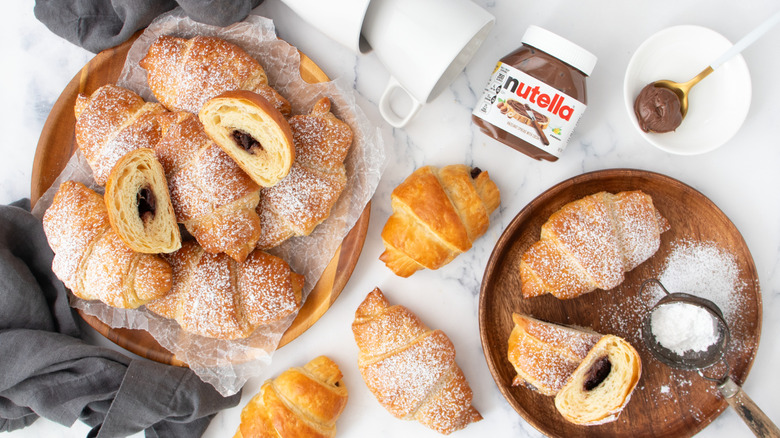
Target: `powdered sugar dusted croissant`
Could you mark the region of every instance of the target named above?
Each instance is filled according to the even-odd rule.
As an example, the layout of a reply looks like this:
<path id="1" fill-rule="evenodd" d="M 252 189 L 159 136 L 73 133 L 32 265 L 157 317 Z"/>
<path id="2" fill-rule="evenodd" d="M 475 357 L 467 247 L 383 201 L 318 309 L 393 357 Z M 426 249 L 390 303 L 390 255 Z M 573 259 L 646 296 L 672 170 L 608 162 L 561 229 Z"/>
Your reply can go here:
<path id="1" fill-rule="evenodd" d="M 153 148 L 165 132 L 155 117 L 166 110 L 159 104 L 146 102 L 134 92 L 114 85 L 104 85 L 88 96 L 80 94 L 77 98 L 74 110 L 76 119 L 75 130 L 76 143 L 92 169 L 95 180 L 99 185 L 104 185 L 115 163 L 129 151 L 139 148 Z"/>
<path id="2" fill-rule="evenodd" d="M 309 114 L 292 116 L 289 120 L 296 152 L 296 157 L 288 175 L 274 186 L 262 190 L 257 208 L 263 231 L 257 243 L 258 248 L 265 249 L 275 247 L 291 237 L 309 235 L 314 231 L 315 227 L 329 217 L 332 208 L 345 188 L 347 181 L 346 172 L 344 163 L 352 143 L 352 131 L 348 124 L 338 119 L 330 110 L 330 99 L 323 98 L 315 103 Z"/>
<path id="3" fill-rule="evenodd" d="M 166 257 L 173 268 L 174 287 L 168 295 L 147 305 L 148 309 L 167 318 L 175 319 L 184 330 L 207 337 L 223 339 L 235 339 L 248 337 L 259 325 L 272 323 L 296 311 L 301 304 L 304 277 L 293 272 L 284 260 L 258 250 L 249 255 L 243 263 L 239 263 L 223 254 L 209 254 L 192 241 L 186 241 L 181 249 Z"/>
<path id="4" fill-rule="evenodd" d="M 135 252 L 125 245 L 110 225 L 103 197 L 81 184 L 73 181 L 66 181 L 60 185 L 52 204 L 43 216 L 43 227 L 49 243 L 55 253 L 52 269 L 60 280 L 77 296 L 86 300 L 99 300 L 111 306 L 123 308 L 134 308 L 165 295 L 172 287 L 172 267 L 159 256 Z"/>
<path id="5" fill-rule="evenodd" d="M 561 299 L 572 298 L 597 289 L 609 290 L 620 284 L 624 278 L 624 273 L 630 271 L 654 254 L 660 246 L 660 234 L 669 229 L 669 225 L 654 206 L 650 196 L 640 191 L 629 191 L 615 194 L 600 192 L 569 203 L 553 214 L 542 227 L 540 240 L 532 245 L 521 257 L 520 270 L 523 296 L 531 297 L 549 293 Z"/>
<path id="6" fill-rule="evenodd" d="M 288 115 L 290 111 L 290 103 L 270 86 L 264 70 L 260 63 L 239 47 L 227 41 L 215 37 L 197 36 L 191 39 L 184 39 L 166 35 L 158 38 L 150 47 L 145 57 L 138 64 L 147 71 L 149 85 L 156 98 L 167 108 L 173 111 L 188 111 L 196 114 L 206 101 L 226 91 L 243 90 L 252 91 L 263 96 L 283 114 Z"/>
<path id="7" fill-rule="evenodd" d="M 438 269 L 451 261 L 458 255 L 470 249 L 474 240 L 486 232 L 489 225 L 489 216 L 500 204 L 500 193 L 494 182 L 489 177 L 488 172 L 462 165 L 452 165 L 439 168 L 428 166 L 419 168 L 392 191 L 391 200 L 393 211 L 382 231 L 382 239 L 386 249 L 379 258 L 397 275 L 407 277 L 421 269 Z"/>
<path id="8" fill-rule="evenodd" d="M 266 381 L 258 392 L 241 411 L 241 423 L 234 438 L 271 437 L 306 437 L 319 438 L 334 437 L 336 433 L 335 422 L 346 405 L 348 396 L 339 368 L 332 360 L 325 356 L 319 356 L 302 367 L 290 368 L 274 379 Z"/>
<path id="9" fill-rule="evenodd" d="M 483 418 L 472 405 L 472 392 L 461 369 L 455 362 L 455 349 L 448 337 L 442 331 L 429 329 L 408 309 L 399 305 L 390 305 L 378 287 L 370 293 L 357 309 L 352 327 L 353 333 L 359 349 L 358 366 L 366 384 L 377 399 L 391 414 L 400 419 L 415 420 L 440 433 L 449 434 Z"/>
<path id="10" fill-rule="evenodd" d="M 165 170 L 172 203 L 178 221 L 184 225 L 206 251 L 214 253 L 223 252 L 238 261 L 243 261 L 254 248 L 260 234 L 260 221 L 255 210 L 259 197 L 259 186 L 252 181 L 225 152 L 208 137 L 196 115 L 185 112 L 167 114 L 165 118 L 170 119 L 170 127 L 155 148 L 156 155 Z"/>

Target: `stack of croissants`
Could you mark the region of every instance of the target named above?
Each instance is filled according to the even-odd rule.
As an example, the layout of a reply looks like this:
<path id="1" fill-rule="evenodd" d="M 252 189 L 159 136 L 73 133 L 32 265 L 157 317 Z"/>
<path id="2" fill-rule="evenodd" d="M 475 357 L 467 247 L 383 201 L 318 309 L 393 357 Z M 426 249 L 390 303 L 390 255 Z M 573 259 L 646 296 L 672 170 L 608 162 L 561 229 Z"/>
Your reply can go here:
<path id="1" fill-rule="evenodd" d="M 43 219 L 44 230 L 55 254 L 52 270 L 76 296 L 122 308 L 142 307 L 176 322 L 189 333 L 226 340 L 245 338 L 259 327 L 291 315 L 301 307 L 304 279 L 282 259 L 265 252 L 294 236 L 307 236 L 326 218 L 348 182 L 344 162 L 352 144 L 352 129 L 331 112 L 328 97 L 316 101 L 308 114 L 292 115 L 290 103 L 270 86 L 262 65 L 239 47 L 219 38 L 200 36 L 188 39 L 162 35 L 151 46 L 140 64 L 159 103 L 147 102 L 130 90 L 109 84 L 76 99 L 76 143 L 92 169 L 95 182 L 106 189 L 102 195 L 75 181 L 63 181 Z M 590 195 L 564 206 L 543 225 L 540 240 L 525 250 L 518 268 L 524 298 L 547 294 L 566 300 L 595 290 L 616 288 L 626 273 L 656 253 L 660 235 L 670 227 L 646 194 L 638 191 Z M 406 307 L 390 304 L 378 287 L 358 306 L 352 328 L 359 351 L 358 366 L 365 383 L 383 407 L 398 418 L 416 421 L 446 435 L 482 418 L 472 404 L 472 392 L 455 359 L 454 345 L 442 331 L 430 329 Z M 641 373 L 641 362 L 632 346 L 619 337 L 542 321 L 516 312 L 506 356 L 517 372 L 513 385 L 523 384 L 554 399 L 565 420 L 588 426 L 614 420 L 628 401 Z M 391 192 L 392 213 L 380 234 L 386 250 L 379 257 L 397 276 L 408 277 L 420 269 L 439 269 L 467 250 L 488 229 L 491 214 L 500 204 L 500 192 L 486 171 L 462 165 L 420 167 Z M 271 436 L 335 436 L 335 421 L 346 405 L 347 393 L 338 365 L 323 355 L 266 382 L 243 410 L 236 437 Z"/>

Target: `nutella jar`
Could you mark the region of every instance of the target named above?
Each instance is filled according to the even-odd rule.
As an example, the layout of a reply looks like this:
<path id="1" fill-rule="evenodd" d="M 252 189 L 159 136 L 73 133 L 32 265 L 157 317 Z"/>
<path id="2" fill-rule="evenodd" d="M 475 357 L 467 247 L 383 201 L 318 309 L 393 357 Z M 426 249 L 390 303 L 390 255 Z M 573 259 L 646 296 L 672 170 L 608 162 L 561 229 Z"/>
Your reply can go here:
<path id="1" fill-rule="evenodd" d="M 487 135 L 537 160 L 555 161 L 559 158 L 587 105 L 586 80 L 598 60 L 594 55 L 556 34 L 535 26 L 529 26 L 522 39 L 522 46 L 499 61 L 485 89 L 472 114 L 472 121 Z"/>

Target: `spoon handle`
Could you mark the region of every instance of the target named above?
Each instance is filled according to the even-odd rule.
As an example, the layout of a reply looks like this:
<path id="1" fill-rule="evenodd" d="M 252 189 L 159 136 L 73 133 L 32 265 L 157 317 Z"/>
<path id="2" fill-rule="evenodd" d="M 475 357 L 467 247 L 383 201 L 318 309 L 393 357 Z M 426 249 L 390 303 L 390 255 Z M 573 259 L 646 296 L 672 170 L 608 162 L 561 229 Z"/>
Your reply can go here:
<path id="1" fill-rule="evenodd" d="M 733 407 L 738 414 L 758 438 L 776 438 L 780 437 L 780 430 L 743 390 L 729 376 L 718 388 L 731 407 Z"/>
<path id="2" fill-rule="evenodd" d="M 758 26 L 752 31 L 746 35 L 718 58 L 710 65 L 713 70 L 716 69 L 725 62 L 735 55 L 739 53 L 755 41 L 780 21 L 780 12 L 777 12 Z"/>

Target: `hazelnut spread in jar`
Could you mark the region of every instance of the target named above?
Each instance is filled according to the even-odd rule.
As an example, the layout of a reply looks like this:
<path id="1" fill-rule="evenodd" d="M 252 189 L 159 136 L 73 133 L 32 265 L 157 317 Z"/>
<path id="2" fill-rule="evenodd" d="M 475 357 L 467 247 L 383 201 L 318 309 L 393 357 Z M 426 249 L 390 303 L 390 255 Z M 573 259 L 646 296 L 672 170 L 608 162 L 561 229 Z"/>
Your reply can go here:
<path id="1" fill-rule="evenodd" d="M 565 148 L 568 140 L 587 104 L 586 81 L 596 63 L 596 56 L 554 33 L 535 26 L 530 26 L 522 38 L 522 46 L 499 61 L 485 89 L 472 114 L 472 120 L 484 133 L 505 144 L 538 160 L 556 161 Z"/>

